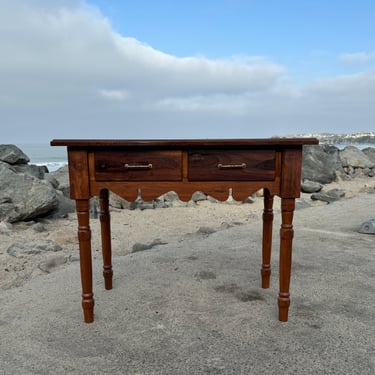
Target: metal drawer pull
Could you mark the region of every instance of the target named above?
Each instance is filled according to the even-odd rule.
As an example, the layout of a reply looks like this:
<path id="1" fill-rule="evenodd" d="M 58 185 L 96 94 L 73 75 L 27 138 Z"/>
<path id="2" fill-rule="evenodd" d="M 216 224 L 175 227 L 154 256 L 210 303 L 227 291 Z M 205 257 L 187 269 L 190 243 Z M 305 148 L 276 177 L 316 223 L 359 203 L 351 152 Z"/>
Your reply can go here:
<path id="1" fill-rule="evenodd" d="M 222 164 L 220 163 L 217 165 L 218 169 L 245 169 L 246 167 L 246 163 L 238 164 Z"/>
<path id="2" fill-rule="evenodd" d="M 125 163 L 124 166 L 125 169 L 152 169 L 153 165 L 150 163 L 146 165 L 131 165 L 127 163 Z"/>

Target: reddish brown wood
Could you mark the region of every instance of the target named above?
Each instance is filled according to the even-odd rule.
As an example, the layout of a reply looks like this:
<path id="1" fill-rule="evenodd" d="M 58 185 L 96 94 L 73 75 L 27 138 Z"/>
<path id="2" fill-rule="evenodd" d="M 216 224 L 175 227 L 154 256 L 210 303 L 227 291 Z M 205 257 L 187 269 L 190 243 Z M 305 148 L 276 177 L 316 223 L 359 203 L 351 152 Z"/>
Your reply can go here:
<path id="1" fill-rule="evenodd" d="M 80 254 L 81 281 L 82 285 L 82 304 L 84 315 L 84 320 L 87 324 L 93 322 L 94 317 L 93 316 L 94 301 L 92 283 L 92 270 L 91 247 L 91 232 L 89 222 L 89 199 L 76 199 L 76 206 L 78 222 L 78 234 Z"/>
<path id="2" fill-rule="evenodd" d="M 70 195 L 72 199 L 85 199 L 90 198 L 90 192 L 89 181 L 88 172 L 89 174 L 87 151 L 83 150 L 72 150 L 68 149 L 69 178 L 70 180 Z"/>
<path id="3" fill-rule="evenodd" d="M 280 179 L 273 181 L 249 181 L 230 181 L 226 182 L 218 181 L 199 181 L 167 182 L 163 181 L 155 182 L 114 182 L 104 181 L 102 182 L 92 181 L 90 187 L 91 191 L 93 195 L 98 195 L 102 188 L 107 188 L 127 200 L 132 201 L 136 199 L 138 195 L 138 191 L 140 188 L 142 197 L 145 201 L 154 199 L 167 192 L 173 190 L 178 194 L 181 200 L 186 201 L 190 200 L 193 193 L 197 191 L 203 191 L 217 199 L 223 201 L 228 198 L 229 189 L 231 188 L 234 200 L 242 201 L 252 194 L 266 186 L 271 191 L 273 195 L 278 195 L 280 191 Z"/>
<path id="4" fill-rule="evenodd" d="M 222 148 L 226 149 L 230 148 L 247 147 L 266 147 L 271 146 L 271 148 L 278 147 L 309 145 L 317 144 L 318 140 L 315 138 L 276 138 L 231 139 L 160 139 L 158 140 L 154 139 L 150 140 L 146 139 L 137 140 L 101 139 L 59 139 L 50 141 L 52 146 L 64 146 L 82 148 L 84 149 L 101 147 L 115 148 L 113 147 L 139 148 L 143 149 L 150 148 L 175 148 L 179 149 L 184 148 Z"/>
<path id="5" fill-rule="evenodd" d="M 271 195 L 268 189 L 264 189 L 264 200 L 263 223 L 262 251 L 262 266 L 261 270 L 262 282 L 262 288 L 269 288 L 270 284 L 271 267 L 270 263 L 271 259 L 272 239 L 273 219 L 273 195 Z"/>
<path id="6" fill-rule="evenodd" d="M 101 228 L 102 249 L 103 261 L 103 274 L 105 285 L 105 289 L 109 290 L 112 289 L 112 284 L 113 274 L 111 256 L 112 258 L 111 241 L 110 214 L 109 211 L 109 194 L 107 189 L 101 189 L 99 196 L 100 216 Z"/>
<path id="7" fill-rule="evenodd" d="M 286 198 L 295 198 L 300 196 L 301 177 L 302 163 L 302 145 L 297 148 L 285 148 L 282 153 L 281 190 L 280 196 Z"/>
<path id="8" fill-rule="evenodd" d="M 182 151 L 167 150 L 169 151 L 150 151 L 146 152 L 138 151 L 123 152 L 115 151 L 101 151 L 95 152 L 95 177 L 97 181 L 180 181 L 182 178 Z"/>
<path id="9" fill-rule="evenodd" d="M 89 200 L 91 196 L 99 195 L 103 258 L 103 272 L 106 290 L 112 288 L 111 244 L 110 221 L 108 206 L 108 189 L 129 200 L 135 199 L 140 188 L 144 200 L 152 199 L 170 190 L 175 190 L 183 200 L 188 200 L 195 191 L 201 190 L 221 200 L 226 200 L 231 187 L 234 199 L 242 200 L 259 189 L 264 188 L 263 236 L 262 247 L 262 288 L 269 288 L 271 269 L 270 264 L 272 239 L 273 195 L 282 197 L 282 222 L 280 232 L 280 288 L 278 300 L 280 321 L 287 321 L 290 301 L 289 293 L 293 231 L 292 223 L 295 200 L 300 194 L 302 151 L 303 144 L 318 144 L 316 138 L 273 138 L 268 139 L 194 140 L 53 140 L 50 145 L 68 147 L 68 154 L 71 197 L 76 199 L 78 222 L 78 233 L 81 261 L 82 301 L 85 322 L 92 322 L 94 302 L 92 287 L 91 233 L 89 223 Z"/>
<path id="10" fill-rule="evenodd" d="M 189 153 L 189 165 L 188 176 L 190 181 L 206 181 L 208 176 L 210 181 L 272 181 L 275 177 L 275 150 L 231 150 L 227 151 L 221 150 L 194 150 Z"/>
<path id="11" fill-rule="evenodd" d="M 295 206 L 295 198 L 282 198 L 281 202 L 282 218 L 282 222 L 280 232 L 280 242 L 279 285 L 280 288 L 278 300 L 279 312 L 279 320 L 286 322 L 288 319 L 288 313 L 290 302 L 290 296 L 289 292 L 291 272 L 292 250 L 292 242 L 294 233 L 293 226 L 293 214 Z"/>

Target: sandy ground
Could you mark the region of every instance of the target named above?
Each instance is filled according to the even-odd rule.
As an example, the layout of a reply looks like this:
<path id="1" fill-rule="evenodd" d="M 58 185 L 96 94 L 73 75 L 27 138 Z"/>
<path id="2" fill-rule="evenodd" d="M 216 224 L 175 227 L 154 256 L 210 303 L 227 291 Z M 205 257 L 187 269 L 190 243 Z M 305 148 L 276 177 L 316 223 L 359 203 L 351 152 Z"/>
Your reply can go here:
<path id="1" fill-rule="evenodd" d="M 123 256 L 132 252 L 134 244 L 142 244 L 147 245 L 156 241 L 164 243 L 181 242 L 193 236 L 204 236 L 206 232 L 224 230 L 235 225 L 256 223 L 262 216 L 263 201 L 261 197 L 257 197 L 253 204 L 229 201 L 217 203 L 206 201 L 199 202 L 195 207 L 185 207 L 163 208 L 148 210 L 123 210 L 111 209 L 112 245 L 114 256 Z M 52 272 L 63 267 L 67 267 L 78 260 L 78 245 L 76 235 L 77 222 L 75 214 L 70 214 L 67 218 L 50 220 L 44 219 L 37 222 L 21 222 L 12 225 L 4 222 L 0 223 L 0 289 L 8 289 L 23 285 L 29 280 L 39 275 Z M 375 193 L 375 178 L 357 178 L 350 181 L 341 181 L 333 183 L 324 187 L 324 192 L 334 188 L 339 188 L 345 191 L 345 199 L 350 199 L 361 194 Z M 100 228 L 98 219 L 91 219 L 92 237 L 92 249 L 94 258 L 101 257 L 100 248 Z M 322 202 L 313 202 L 308 194 L 302 194 L 299 201 L 304 201 L 311 205 L 326 205 Z M 279 200 L 275 197 L 274 211 L 279 213 Z M 8 253 L 12 246 L 16 249 L 13 256 Z M 338 212 L 338 218 L 342 218 L 342 213 Z"/>

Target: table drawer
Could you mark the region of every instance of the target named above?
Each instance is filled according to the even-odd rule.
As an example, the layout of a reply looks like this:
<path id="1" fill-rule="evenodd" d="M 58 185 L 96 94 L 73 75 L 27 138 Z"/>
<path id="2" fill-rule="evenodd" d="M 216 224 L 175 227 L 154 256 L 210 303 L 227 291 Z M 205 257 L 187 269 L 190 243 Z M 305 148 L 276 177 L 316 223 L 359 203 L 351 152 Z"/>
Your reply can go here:
<path id="1" fill-rule="evenodd" d="M 94 158 L 95 162 L 95 178 L 99 181 L 178 181 L 182 179 L 182 151 L 167 150 L 169 151 L 127 151 L 123 152 L 119 151 L 101 151 L 95 152 Z"/>
<path id="2" fill-rule="evenodd" d="M 188 178 L 192 181 L 208 181 L 206 180 L 217 181 L 271 181 L 275 179 L 275 162 L 276 152 L 273 150 L 216 150 L 197 151 L 195 150 L 188 153 Z"/>

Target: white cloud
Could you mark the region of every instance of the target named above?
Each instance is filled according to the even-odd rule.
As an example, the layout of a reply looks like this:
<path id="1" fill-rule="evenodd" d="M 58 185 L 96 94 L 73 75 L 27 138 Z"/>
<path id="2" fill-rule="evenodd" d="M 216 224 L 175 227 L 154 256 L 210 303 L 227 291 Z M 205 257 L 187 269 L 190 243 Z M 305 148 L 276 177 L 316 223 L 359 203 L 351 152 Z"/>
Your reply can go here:
<path id="1" fill-rule="evenodd" d="M 31 137 L 46 139 L 60 137 L 127 137 L 226 136 L 229 128 L 232 136 L 245 137 L 265 136 L 283 133 L 326 130 L 340 127 L 355 131 L 352 120 L 360 118 L 365 127 L 374 125 L 374 109 L 368 103 L 374 100 L 374 72 L 366 72 L 355 76 L 339 77 L 313 82 L 304 87 L 295 86 L 287 68 L 261 56 L 237 56 L 214 60 L 201 56 L 181 58 L 163 52 L 133 38 L 120 35 L 113 30 L 108 20 L 95 9 L 75 0 L 29 0 L 10 0 L 2 4 L 0 15 L 0 118 L 3 140 L 14 141 L 23 135 L 27 141 Z"/>
<path id="2" fill-rule="evenodd" d="M 359 52 L 355 53 L 346 53 L 342 54 L 339 56 L 339 60 L 344 63 L 351 64 L 363 64 L 375 61 L 375 52 Z"/>
<path id="3" fill-rule="evenodd" d="M 99 90 L 99 94 L 104 98 L 109 100 L 120 101 L 124 101 L 128 99 L 129 99 L 130 95 L 126 90 L 109 90 L 101 89 L 103 90 Z"/>

